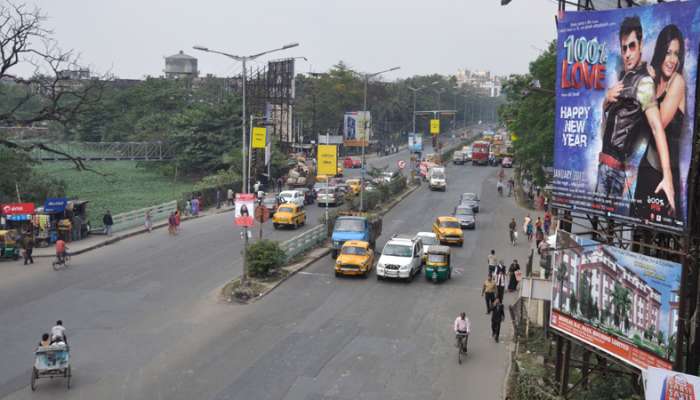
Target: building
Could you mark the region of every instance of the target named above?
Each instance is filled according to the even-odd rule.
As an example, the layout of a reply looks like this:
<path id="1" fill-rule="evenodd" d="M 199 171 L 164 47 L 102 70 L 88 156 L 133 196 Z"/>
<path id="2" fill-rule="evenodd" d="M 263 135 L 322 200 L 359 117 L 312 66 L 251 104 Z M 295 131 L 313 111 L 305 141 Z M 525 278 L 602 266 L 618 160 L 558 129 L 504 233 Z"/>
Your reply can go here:
<path id="1" fill-rule="evenodd" d="M 671 293 L 671 298 L 669 304 L 670 305 L 669 314 L 668 329 L 669 335 L 676 330 L 679 314 L 679 291 L 674 289 Z"/>
<path id="2" fill-rule="evenodd" d="M 165 58 L 165 76 L 169 79 L 193 79 L 197 77 L 199 72 L 198 69 L 198 62 L 197 58 L 187 55 L 181 50 L 176 54 Z"/>
<path id="3" fill-rule="evenodd" d="M 474 88 L 482 94 L 491 97 L 497 97 L 501 95 L 501 83 L 504 79 L 504 78 L 492 75 L 490 71 L 484 70 L 477 70 L 473 71 L 466 69 L 458 69 L 457 73 L 455 76 L 457 84 L 461 87 L 466 86 Z"/>

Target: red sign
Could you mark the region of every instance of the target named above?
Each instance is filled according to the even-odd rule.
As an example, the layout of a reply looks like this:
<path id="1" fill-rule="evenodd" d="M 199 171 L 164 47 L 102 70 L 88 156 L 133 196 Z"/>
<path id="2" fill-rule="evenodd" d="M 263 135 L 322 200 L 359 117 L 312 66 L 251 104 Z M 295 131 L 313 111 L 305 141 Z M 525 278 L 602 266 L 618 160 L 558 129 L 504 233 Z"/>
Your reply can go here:
<path id="1" fill-rule="evenodd" d="M 561 313 L 556 310 L 552 310 L 550 325 L 554 328 L 580 340 L 588 344 L 599 348 L 606 352 L 631 364 L 642 370 L 652 367 L 667 369 L 672 369 L 672 364 L 665 360 L 649 352 L 644 351 L 634 345 L 622 341 L 594 327 L 580 322 Z"/>
<path id="2" fill-rule="evenodd" d="M 2 205 L 1 210 L 2 210 L 2 214 L 7 215 L 25 215 L 34 214 L 35 210 L 35 207 L 33 203 L 13 203 L 7 204 Z"/>
<path id="3" fill-rule="evenodd" d="M 237 193 L 235 200 L 235 223 L 236 225 L 249 227 L 254 225 L 253 213 L 255 212 L 254 208 L 255 198 L 255 194 L 243 193 Z"/>

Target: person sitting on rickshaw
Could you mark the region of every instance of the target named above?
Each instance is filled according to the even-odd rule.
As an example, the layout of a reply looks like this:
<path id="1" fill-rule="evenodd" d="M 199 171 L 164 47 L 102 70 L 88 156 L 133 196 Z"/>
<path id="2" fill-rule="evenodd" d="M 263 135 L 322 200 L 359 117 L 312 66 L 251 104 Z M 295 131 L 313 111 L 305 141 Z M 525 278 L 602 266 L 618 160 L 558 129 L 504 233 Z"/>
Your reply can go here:
<path id="1" fill-rule="evenodd" d="M 38 344 L 39 347 L 44 348 L 48 347 L 51 344 L 50 337 L 49 333 L 44 333 L 39 343 Z"/>
<path id="2" fill-rule="evenodd" d="M 56 254 L 59 263 L 63 264 L 65 261 L 66 254 L 67 249 L 68 249 L 64 240 L 59 238 L 56 242 L 55 246 Z"/>

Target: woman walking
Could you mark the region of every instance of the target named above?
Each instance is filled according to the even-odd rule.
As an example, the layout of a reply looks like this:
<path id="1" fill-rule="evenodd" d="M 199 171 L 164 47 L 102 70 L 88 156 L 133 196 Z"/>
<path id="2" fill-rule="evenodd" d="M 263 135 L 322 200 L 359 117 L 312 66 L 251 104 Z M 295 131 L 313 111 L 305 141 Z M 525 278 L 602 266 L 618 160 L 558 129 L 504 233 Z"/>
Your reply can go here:
<path id="1" fill-rule="evenodd" d="M 514 259 L 508 270 L 509 275 L 508 292 L 512 292 L 516 291 L 520 279 L 520 267 L 517 260 Z"/>
<path id="2" fill-rule="evenodd" d="M 531 220 L 527 223 L 526 228 L 526 233 L 528 242 L 531 242 L 533 237 L 533 225 Z"/>
<path id="3" fill-rule="evenodd" d="M 171 212 L 168 219 L 168 231 L 169 235 L 176 235 L 175 215 L 175 213 L 173 212 Z"/>
<path id="4" fill-rule="evenodd" d="M 147 230 L 149 233 L 152 232 L 152 225 L 153 227 L 152 218 L 151 210 L 147 210 L 145 214 L 144 221 L 144 225 Z"/>

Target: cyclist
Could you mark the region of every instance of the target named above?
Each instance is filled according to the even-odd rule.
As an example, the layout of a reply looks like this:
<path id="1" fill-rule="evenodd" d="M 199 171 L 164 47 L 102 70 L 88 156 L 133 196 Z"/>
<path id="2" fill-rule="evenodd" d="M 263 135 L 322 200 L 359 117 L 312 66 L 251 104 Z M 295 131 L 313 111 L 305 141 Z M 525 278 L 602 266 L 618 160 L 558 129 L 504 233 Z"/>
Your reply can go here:
<path id="1" fill-rule="evenodd" d="M 456 345 L 459 349 L 464 348 L 466 353 L 468 337 L 470 330 L 470 322 L 468 318 L 466 318 L 466 312 L 461 312 L 454 322 L 454 330 L 456 337 Z"/>
<path id="2" fill-rule="evenodd" d="M 65 259 L 67 252 L 68 246 L 67 248 L 65 241 L 60 238 L 56 241 L 55 245 L 55 249 L 58 262 L 58 263 L 63 264 L 65 263 Z"/>

